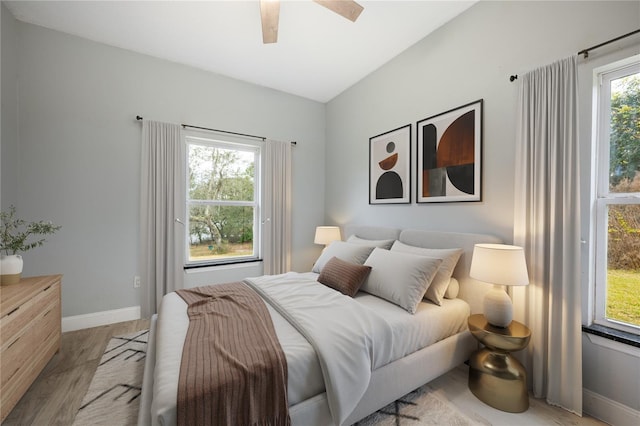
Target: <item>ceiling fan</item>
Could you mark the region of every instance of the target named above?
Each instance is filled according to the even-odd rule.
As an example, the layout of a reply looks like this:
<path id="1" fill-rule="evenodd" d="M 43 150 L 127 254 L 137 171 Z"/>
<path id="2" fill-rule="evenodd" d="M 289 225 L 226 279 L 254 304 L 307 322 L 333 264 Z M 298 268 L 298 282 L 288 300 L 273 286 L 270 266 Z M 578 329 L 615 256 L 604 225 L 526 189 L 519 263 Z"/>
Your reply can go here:
<path id="1" fill-rule="evenodd" d="M 279 0 L 260 0 L 261 15 L 263 39 L 263 44 L 273 43 L 277 42 L 280 2 Z M 354 0 L 312 0 L 319 4 L 353 22 L 355 22 L 364 8 Z"/>

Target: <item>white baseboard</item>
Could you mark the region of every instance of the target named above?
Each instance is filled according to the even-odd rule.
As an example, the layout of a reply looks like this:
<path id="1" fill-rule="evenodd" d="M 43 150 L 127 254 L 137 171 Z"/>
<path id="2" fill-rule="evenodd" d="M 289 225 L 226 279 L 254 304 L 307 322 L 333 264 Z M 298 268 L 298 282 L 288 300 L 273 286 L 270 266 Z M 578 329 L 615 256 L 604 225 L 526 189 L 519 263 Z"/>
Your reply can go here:
<path id="1" fill-rule="evenodd" d="M 640 424 L 640 412 L 632 408 L 598 394 L 587 389 L 583 389 L 583 409 L 584 413 L 603 421 L 611 425 L 618 426 L 636 425 Z"/>
<path id="2" fill-rule="evenodd" d="M 125 321 L 136 320 L 141 318 L 140 306 L 134 306 L 130 307 L 81 315 L 71 316 L 62 318 L 62 332 L 73 331 L 88 328 L 111 324 Z"/>

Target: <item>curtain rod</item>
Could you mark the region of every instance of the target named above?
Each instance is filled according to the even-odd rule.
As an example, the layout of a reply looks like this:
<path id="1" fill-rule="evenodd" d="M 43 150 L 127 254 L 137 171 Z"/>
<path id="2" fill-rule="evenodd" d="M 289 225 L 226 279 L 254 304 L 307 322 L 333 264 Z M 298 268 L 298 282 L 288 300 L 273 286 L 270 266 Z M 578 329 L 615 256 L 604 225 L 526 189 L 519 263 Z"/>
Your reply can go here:
<path id="1" fill-rule="evenodd" d="M 197 126 L 185 124 L 180 125 L 184 128 L 190 128 L 194 129 L 210 131 L 215 132 L 235 135 L 238 136 L 260 139 L 265 142 L 266 138 L 267 137 L 253 135 L 222 130 Z"/>
<path id="2" fill-rule="evenodd" d="M 628 37 L 635 34 L 640 33 L 640 29 L 631 32 L 620 36 L 610 40 L 604 42 L 586 49 L 584 49 L 578 52 L 578 55 L 584 54 L 584 58 L 588 58 L 589 52 L 590 51 L 609 44 L 620 40 Z"/>
<path id="3" fill-rule="evenodd" d="M 241 133 L 216 129 L 197 126 L 186 124 L 180 124 L 184 128 L 190 128 L 209 131 L 222 133 L 245 137 L 253 138 L 262 140 L 263 142 L 267 140 L 267 138 L 263 136 L 259 136 Z M 137 115 L 135 119 L 139 121 L 144 120 L 142 116 Z M 297 141 L 292 141 L 291 144 L 293 145 L 297 145 Z"/>
<path id="4" fill-rule="evenodd" d="M 582 50 L 577 53 L 579 55 L 584 55 L 585 60 L 589 56 L 589 52 L 596 49 L 612 43 L 628 37 L 638 33 L 640 33 L 640 29 L 631 32 L 612 39 L 591 47 Z M 518 74 L 509 76 L 510 83 L 514 81 L 518 78 Z"/>

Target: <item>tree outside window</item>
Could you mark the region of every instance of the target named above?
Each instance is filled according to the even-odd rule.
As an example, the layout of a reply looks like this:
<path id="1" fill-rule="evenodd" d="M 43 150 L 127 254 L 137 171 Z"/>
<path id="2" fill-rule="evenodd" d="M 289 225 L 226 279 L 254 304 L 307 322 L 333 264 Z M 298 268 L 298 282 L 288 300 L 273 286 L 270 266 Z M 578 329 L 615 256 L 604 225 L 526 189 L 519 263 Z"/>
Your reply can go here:
<path id="1" fill-rule="evenodd" d="M 203 263 L 216 263 L 256 258 L 258 254 L 255 235 L 258 207 L 257 197 L 258 179 L 256 175 L 256 165 L 259 158 L 259 148 L 251 145 L 241 145 L 200 139 L 188 138 L 188 196 L 187 205 L 189 214 L 188 225 L 188 253 L 187 264 Z"/>
<path id="2" fill-rule="evenodd" d="M 596 202 L 598 235 L 596 255 L 596 322 L 640 334 L 640 62 L 603 72 L 599 76 L 601 81 L 599 111 L 599 151 L 598 190 Z"/>

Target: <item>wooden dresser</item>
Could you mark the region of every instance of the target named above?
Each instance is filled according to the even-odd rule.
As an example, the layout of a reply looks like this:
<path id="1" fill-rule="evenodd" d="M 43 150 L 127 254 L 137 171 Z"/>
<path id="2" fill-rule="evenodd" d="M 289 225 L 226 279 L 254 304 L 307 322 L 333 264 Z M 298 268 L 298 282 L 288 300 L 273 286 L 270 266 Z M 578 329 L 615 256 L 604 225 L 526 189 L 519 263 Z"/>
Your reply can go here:
<path id="1" fill-rule="evenodd" d="M 43 276 L 24 278 L 16 285 L 0 286 L 0 374 L 1 378 L 0 399 L 0 421 L 3 421 L 60 347 L 61 335 L 61 283 L 62 275 Z"/>

